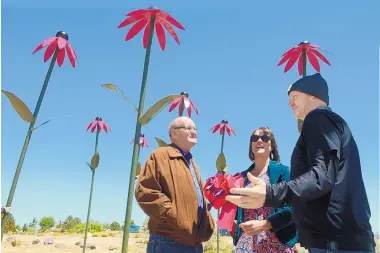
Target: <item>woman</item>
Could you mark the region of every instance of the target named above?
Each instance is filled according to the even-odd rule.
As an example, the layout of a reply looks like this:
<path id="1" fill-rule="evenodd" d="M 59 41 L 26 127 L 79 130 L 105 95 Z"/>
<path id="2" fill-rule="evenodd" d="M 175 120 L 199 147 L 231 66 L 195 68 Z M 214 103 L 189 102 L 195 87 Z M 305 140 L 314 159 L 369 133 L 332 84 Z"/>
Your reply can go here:
<path id="1" fill-rule="evenodd" d="M 276 209 L 264 207 L 256 209 L 243 209 L 238 206 L 236 217 L 236 223 L 233 231 L 234 245 L 236 245 L 235 253 L 247 253 L 260 252 L 281 253 L 285 252 L 290 253 L 297 252 L 295 245 L 298 240 L 298 234 L 294 223 L 292 220 L 292 212 L 289 206 Z M 242 172 L 244 179 L 244 187 L 252 187 L 246 173 L 251 172 L 253 175 L 262 179 L 267 183 L 275 184 L 284 181 L 288 181 L 290 176 L 289 167 L 281 164 L 277 146 L 273 133 L 268 127 L 260 127 L 254 131 L 250 138 L 249 153 L 249 158 L 253 163 L 248 169 Z"/>

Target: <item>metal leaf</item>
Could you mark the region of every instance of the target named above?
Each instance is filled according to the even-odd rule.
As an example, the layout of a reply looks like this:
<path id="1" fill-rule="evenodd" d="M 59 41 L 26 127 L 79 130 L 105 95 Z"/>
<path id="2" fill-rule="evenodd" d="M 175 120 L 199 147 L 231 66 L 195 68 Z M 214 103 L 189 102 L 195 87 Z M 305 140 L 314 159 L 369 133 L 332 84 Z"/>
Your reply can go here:
<path id="1" fill-rule="evenodd" d="M 216 161 L 216 167 L 219 172 L 225 171 L 223 170 L 225 169 L 227 165 L 226 164 L 226 160 L 225 156 L 223 152 L 221 152 L 218 156 L 218 157 Z"/>
<path id="2" fill-rule="evenodd" d="M 91 168 L 96 169 L 99 165 L 100 155 L 99 157 L 99 152 L 96 152 L 93 156 L 91 160 Z"/>
<path id="3" fill-rule="evenodd" d="M 113 91 L 118 92 L 121 94 L 124 99 L 125 100 L 133 106 L 136 112 L 138 112 L 138 111 L 137 107 L 133 104 L 133 102 L 129 100 L 129 99 L 120 88 L 113 84 L 102 84 L 104 85 L 100 85 L 103 87 L 109 89 Z"/>
<path id="4" fill-rule="evenodd" d="M 145 125 L 151 121 L 155 115 L 156 115 L 169 103 L 176 98 L 184 96 L 182 95 L 170 95 L 163 98 L 158 101 L 146 111 L 146 113 L 141 117 L 140 117 L 139 121 L 141 125 Z"/>
<path id="5" fill-rule="evenodd" d="M 159 138 L 155 137 L 157 143 L 159 147 L 165 147 L 169 145 L 166 143 L 166 142 Z"/>
<path id="6" fill-rule="evenodd" d="M 141 165 L 139 161 L 137 164 L 136 173 L 136 175 L 135 176 L 137 180 L 139 176 L 141 171 Z"/>
<path id="7" fill-rule="evenodd" d="M 297 120 L 298 130 L 300 134 L 302 130 L 303 121 L 300 119 Z"/>
<path id="8" fill-rule="evenodd" d="M 113 84 L 105 84 L 101 85 L 102 87 L 107 88 L 113 91 L 117 91 L 117 87 Z"/>
<path id="9" fill-rule="evenodd" d="M 7 97 L 15 110 L 22 119 L 27 122 L 30 123 L 33 121 L 33 115 L 29 108 L 28 108 L 24 102 L 15 95 L 14 94 L 4 90 L 1 91 L 7 96 Z"/>
<path id="10" fill-rule="evenodd" d="M 31 129 L 31 131 L 33 131 L 48 123 L 51 122 L 51 121 L 57 119 L 55 118 L 52 119 L 44 122 L 38 126 Z"/>

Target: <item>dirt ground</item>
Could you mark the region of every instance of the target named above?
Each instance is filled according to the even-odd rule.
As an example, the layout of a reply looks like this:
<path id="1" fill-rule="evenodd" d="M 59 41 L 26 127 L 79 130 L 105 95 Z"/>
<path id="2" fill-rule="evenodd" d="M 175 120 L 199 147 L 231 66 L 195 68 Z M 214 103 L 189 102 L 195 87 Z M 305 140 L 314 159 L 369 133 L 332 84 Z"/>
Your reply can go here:
<path id="1" fill-rule="evenodd" d="M 9 235 L 4 235 L 2 245 L 1 253 L 43 253 L 47 252 L 52 253 L 58 253 L 62 252 L 69 253 L 82 253 L 83 249 L 77 244 L 83 241 L 83 234 L 73 234 L 55 235 L 47 234 L 38 236 L 21 234 L 17 234 L 10 236 L 16 239 L 16 243 L 12 243 Z M 88 237 L 87 242 L 87 246 L 95 245 L 97 249 L 86 248 L 86 252 L 94 252 L 98 253 L 113 252 L 121 252 L 122 240 L 122 233 L 118 233 L 113 237 Z M 148 239 L 146 236 L 139 234 L 131 234 L 131 237 L 138 237 L 136 238 L 130 238 L 129 243 L 128 252 L 139 253 L 146 253 L 146 244 Z M 48 245 L 44 245 L 44 241 L 49 238 L 53 238 L 53 244 Z M 32 243 L 37 239 L 41 240 L 37 245 Z"/>

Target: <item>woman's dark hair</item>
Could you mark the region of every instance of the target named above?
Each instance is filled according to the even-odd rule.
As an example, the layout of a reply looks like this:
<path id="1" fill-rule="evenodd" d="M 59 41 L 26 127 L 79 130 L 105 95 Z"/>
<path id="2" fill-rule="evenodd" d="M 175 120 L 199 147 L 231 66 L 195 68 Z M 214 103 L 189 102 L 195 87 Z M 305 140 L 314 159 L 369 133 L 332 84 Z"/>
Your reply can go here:
<path id="1" fill-rule="evenodd" d="M 251 135 L 252 138 L 252 136 L 256 131 L 260 130 L 264 132 L 269 138 L 269 139 L 271 142 L 271 148 L 272 150 L 270 154 L 270 159 L 275 161 L 280 162 L 280 157 L 278 151 L 277 143 L 276 142 L 275 137 L 272 131 L 269 127 L 260 127 L 256 129 L 255 130 Z M 254 161 L 254 154 L 252 151 L 251 139 L 250 137 L 249 148 L 249 159 L 252 161 Z"/>

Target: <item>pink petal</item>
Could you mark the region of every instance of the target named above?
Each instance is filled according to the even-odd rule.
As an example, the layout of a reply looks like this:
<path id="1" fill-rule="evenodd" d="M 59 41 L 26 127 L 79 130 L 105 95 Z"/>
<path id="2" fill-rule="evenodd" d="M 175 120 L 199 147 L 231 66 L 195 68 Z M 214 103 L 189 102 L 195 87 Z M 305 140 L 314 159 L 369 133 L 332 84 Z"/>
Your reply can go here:
<path id="1" fill-rule="evenodd" d="M 57 56 L 57 63 L 59 67 L 61 67 L 64 61 L 65 55 L 65 50 L 63 49 L 59 49 Z"/>
<path id="2" fill-rule="evenodd" d="M 218 132 L 218 130 L 221 126 L 220 122 L 219 124 L 215 125 L 214 127 L 210 129 L 210 131 L 213 130 L 212 133 L 215 133 L 217 130 Z"/>
<path id="3" fill-rule="evenodd" d="M 138 16 L 131 16 L 127 18 L 120 23 L 117 28 L 121 28 L 140 20 L 146 17 L 145 15 L 140 15 Z"/>
<path id="4" fill-rule="evenodd" d="M 137 35 L 146 25 L 149 25 L 149 19 L 148 21 L 145 17 L 144 19 L 140 20 L 133 25 L 127 34 L 125 40 L 127 41 L 131 39 Z"/>
<path id="5" fill-rule="evenodd" d="M 231 126 L 230 128 L 229 124 L 226 124 L 225 128 L 227 132 L 227 133 L 230 137 L 231 133 Z"/>
<path id="6" fill-rule="evenodd" d="M 188 117 L 191 118 L 191 107 L 188 107 L 187 109 L 188 113 Z"/>
<path id="7" fill-rule="evenodd" d="M 56 41 L 54 42 L 48 46 L 45 52 L 44 57 L 44 62 L 46 62 L 53 54 L 54 53 L 57 46 L 57 42 Z"/>
<path id="8" fill-rule="evenodd" d="M 155 23 L 156 32 L 157 38 L 159 42 L 160 46 L 163 51 L 165 50 L 166 43 L 166 39 L 164 30 L 161 24 L 157 22 L 158 23 Z"/>
<path id="9" fill-rule="evenodd" d="M 177 98 L 173 100 L 171 105 L 169 109 L 169 112 L 171 112 L 179 103 L 182 99 L 182 97 L 178 97 L 180 98 Z"/>
<path id="10" fill-rule="evenodd" d="M 87 132 L 89 128 L 93 126 L 93 124 L 96 124 L 96 121 L 91 121 L 93 122 L 90 122 L 86 130 Z"/>
<path id="11" fill-rule="evenodd" d="M 159 16 L 163 19 L 167 21 L 176 27 L 182 30 L 185 30 L 185 28 L 175 19 L 170 15 L 168 13 L 161 11 L 160 12 Z"/>
<path id="12" fill-rule="evenodd" d="M 179 39 L 176 33 L 172 27 L 170 26 L 171 25 L 164 20 L 162 18 L 159 22 L 164 26 L 169 33 L 179 45 L 180 43 Z"/>
<path id="13" fill-rule="evenodd" d="M 73 49 L 69 43 L 67 43 L 66 46 L 67 55 L 70 63 L 71 64 L 74 69 L 75 67 L 75 53 Z"/>
<path id="14" fill-rule="evenodd" d="M 301 53 L 298 59 L 298 72 L 301 77 L 303 74 L 303 60 L 302 60 L 303 58 Z"/>
<path id="15" fill-rule="evenodd" d="M 181 116 L 180 113 L 181 112 L 184 110 L 184 104 L 182 100 L 181 101 L 179 105 L 179 109 L 178 112 L 179 116 Z"/>
<path id="16" fill-rule="evenodd" d="M 145 9 L 137 9 L 133 11 L 128 13 L 128 14 L 125 15 L 127 16 L 139 16 L 149 14 L 149 11 Z"/>
<path id="17" fill-rule="evenodd" d="M 98 125 L 98 123 L 99 122 L 95 121 L 91 129 L 92 134 L 93 133 L 95 129 Z"/>
<path id="18" fill-rule="evenodd" d="M 322 61 L 331 66 L 330 62 L 328 61 L 326 57 L 322 55 L 319 51 L 312 49 L 310 49 L 310 51 L 320 58 Z"/>
<path id="19" fill-rule="evenodd" d="M 58 37 L 57 42 L 57 46 L 58 44 L 59 49 L 65 48 L 67 41 L 67 40 L 61 37 Z"/>
<path id="20" fill-rule="evenodd" d="M 149 38 L 149 35 L 150 27 L 151 26 L 147 25 L 144 30 L 143 37 L 143 48 L 146 49 L 147 47 L 148 42 Z"/>
<path id="21" fill-rule="evenodd" d="M 310 63 L 314 69 L 318 72 L 320 72 L 320 66 L 318 61 L 315 55 L 311 51 L 307 50 L 306 53 Z"/>
<path id="22" fill-rule="evenodd" d="M 195 103 L 190 100 L 190 102 L 196 113 L 198 114 L 198 110 L 195 104 Z"/>
<path id="23" fill-rule="evenodd" d="M 185 109 L 186 108 L 190 108 L 190 99 L 185 97 L 183 100 L 184 100 Z"/>
<path id="24" fill-rule="evenodd" d="M 145 138 L 144 137 L 144 141 L 147 147 L 148 148 L 149 148 L 149 144 L 147 139 Z"/>

